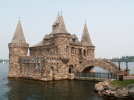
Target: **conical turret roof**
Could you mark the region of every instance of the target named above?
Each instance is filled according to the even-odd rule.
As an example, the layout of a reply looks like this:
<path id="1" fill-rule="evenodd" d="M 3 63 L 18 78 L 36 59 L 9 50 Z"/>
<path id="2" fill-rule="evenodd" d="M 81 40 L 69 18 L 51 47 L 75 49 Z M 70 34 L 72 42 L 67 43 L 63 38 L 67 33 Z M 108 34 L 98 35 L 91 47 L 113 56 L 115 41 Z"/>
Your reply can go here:
<path id="1" fill-rule="evenodd" d="M 63 18 L 61 15 L 58 28 L 56 32 L 56 34 L 59 33 L 68 33 L 69 34 L 66 29 Z"/>
<path id="2" fill-rule="evenodd" d="M 81 42 L 83 45 L 88 46 L 94 46 L 91 41 L 88 30 L 86 24 L 85 22 L 85 24 L 82 37 Z"/>
<path id="3" fill-rule="evenodd" d="M 26 43 L 25 39 L 22 28 L 20 20 L 19 21 L 15 32 L 11 43 Z"/>
<path id="4" fill-rule="evenodd" d="M 59 23 L 60 19 L 60 15 L 58 13 L 57 18 L 53 25 L 57 25 L 55 24 Z"/>

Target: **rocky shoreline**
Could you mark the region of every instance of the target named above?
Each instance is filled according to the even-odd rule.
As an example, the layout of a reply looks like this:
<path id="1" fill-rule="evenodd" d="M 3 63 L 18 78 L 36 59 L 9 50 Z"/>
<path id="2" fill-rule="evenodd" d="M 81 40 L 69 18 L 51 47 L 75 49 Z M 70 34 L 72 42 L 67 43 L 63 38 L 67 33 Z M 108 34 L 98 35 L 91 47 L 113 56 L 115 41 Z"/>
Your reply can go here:
<path id="1" fill-rule="evenodd" d="M 96 84 L 95 85 L 94 92 L 97 92 L 98 93 L 98 97 L 103 97 L 107 99 L 123 100 L 134 100 L 134 84 L 129 85 L 126 87 L 122 87 L 110 85 L 109 82 L 114 81 L 111 79 L 101 82 L 100 82 Z"/>

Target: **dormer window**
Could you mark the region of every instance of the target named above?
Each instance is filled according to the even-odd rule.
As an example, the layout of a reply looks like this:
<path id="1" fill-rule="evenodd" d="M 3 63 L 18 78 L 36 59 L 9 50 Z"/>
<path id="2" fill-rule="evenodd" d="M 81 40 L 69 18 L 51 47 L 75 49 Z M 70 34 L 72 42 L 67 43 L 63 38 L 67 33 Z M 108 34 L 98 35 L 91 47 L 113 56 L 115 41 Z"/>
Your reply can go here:
<path id="1" fill-rule="evenodd" d="M 78 43 L 78 39 L 75 39 L 75 43 Z"/>
<path id="2" fill-rule="evenodd" d="M 55 29 L 55 25 L 53 25 L 52 28 L 53 31 Z"/>
<path id="3" fill-rule="evenodd" d="M 43 42 L 44 45 L 46 43 L 46 39 L 44 39 Z"/>
<path id="4" fill-rule="evenodd" d="M 51 38 L 49 38 L 49 44 L 51 42 Z"/>
<path id="5" fill-rule="evenodd" d="M 57 23 L 57 28 L 59 25 L 59 23 Z"/>
<path id="6" fill-rule="evenodd" d="M 72 37 L 70 37 L 70 42 L 72 42 Z"/>

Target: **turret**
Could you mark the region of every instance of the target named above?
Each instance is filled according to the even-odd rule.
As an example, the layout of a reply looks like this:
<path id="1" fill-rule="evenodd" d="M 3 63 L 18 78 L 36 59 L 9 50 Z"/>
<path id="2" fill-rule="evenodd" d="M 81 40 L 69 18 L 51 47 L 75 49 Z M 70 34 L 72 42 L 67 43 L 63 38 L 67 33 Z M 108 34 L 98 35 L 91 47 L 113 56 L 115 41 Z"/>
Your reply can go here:
<path id="1" fill-rule="evenodd" d="M 69 51 L 68 47 L 69 49 L 70 37 L 70 33 L 67 32 L 64 22 L 63 17 L 61 16 L 59 21 L 59 25 L 57 27 L 56 33 L 54 35 L 54 42 L 58 52 L 56 53 L 60 55 L 60 59 L 63 60 L 69 60 L 68 57 L 68 49 Z"/>
<path id="2" fill-rule="evenodd" d="M 84 46 L 85 44 L 86 49 L 83 50 L 83 56 L 85 56 L 89 58 L 93 58 L 94 60 L 94 52 L 95 46 L 92 44 L 89 34 L 86 24 L 85 22 L 85 24 L 82 37 L 81 42 Z"/>
<path id="3" fill-rule="evenodd" d="M 27 56 L 29 44 L 27 43 L 26 43 L 22 28 L 20 20 L 19 21 L 17 27 L 12 40 L 11 43 L 8 44 L 9 50 L 9 70 L 8 77 L 19 77 L 21 69 L 20 60 L 19 62 L 20 57 L 22 57 Z"/>

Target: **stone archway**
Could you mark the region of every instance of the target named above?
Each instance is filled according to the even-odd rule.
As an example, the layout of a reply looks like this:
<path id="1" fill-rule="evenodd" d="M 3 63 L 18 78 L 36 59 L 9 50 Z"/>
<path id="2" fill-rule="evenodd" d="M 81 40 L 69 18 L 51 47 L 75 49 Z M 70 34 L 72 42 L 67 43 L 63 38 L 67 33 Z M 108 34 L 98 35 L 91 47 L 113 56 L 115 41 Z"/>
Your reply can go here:
<path id="1" fill-rule="evenodd" d="M 88 59 L 86 60 L 76 67 L 75 70 L 79 72 L 89 72 L 89 70 L 95 66 L 99 67 L 105 70 L 109 73 L 117 74 L 118 73 L 119 75 L 120 70 L 119 72 L 119 67 L 115 64 L 112 62 L 107 60 L 95 59 Z M 121 69 L 121 70 L 123 73 L 125 72 Z"/>
<path id="2" fill-rule="evenodd" d="M 70 65 L 69 68 L 69 73 L 71 74 L 73 69 L 73 65 Z"/>

